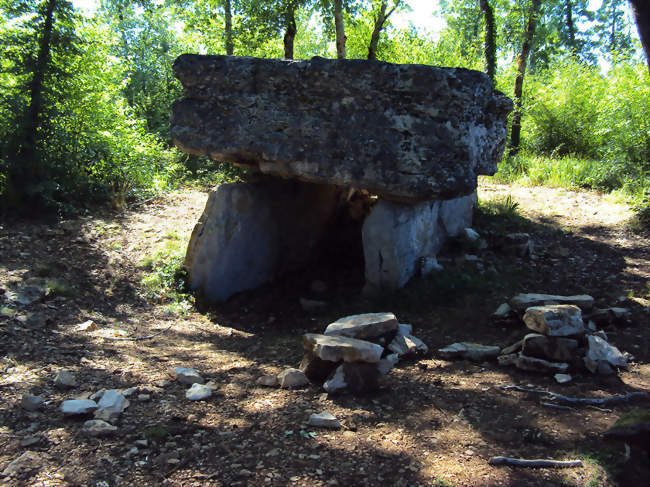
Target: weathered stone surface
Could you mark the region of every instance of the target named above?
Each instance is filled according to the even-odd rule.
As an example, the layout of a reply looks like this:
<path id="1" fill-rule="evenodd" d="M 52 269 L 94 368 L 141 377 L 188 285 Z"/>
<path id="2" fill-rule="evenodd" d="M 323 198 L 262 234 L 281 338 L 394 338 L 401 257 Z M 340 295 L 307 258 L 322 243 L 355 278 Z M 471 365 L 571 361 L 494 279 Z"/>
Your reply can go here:
<path id="1" fill-rule="evenodd" d="M 195 383 L 203 384 L 205 381 L 201 376 L 196 370 L 192 368 L 183 367 L 179 367 L 175 369 L 176 378 L 179 382 L 187 385 L 191 385 Z"/>
<path id="2" fill-rule="evenodd" d="M 551 362 L 540 358 L 529 357 L 520 353 L 517 358 L 515 365 L 522 370 L 544 373 L 565 373 L 570 366 L 566 363 Z"/>
<path id="3" fill-rule="evenodd" d="M 345 361 L 346 362 L 356 362 L 377 363 L 380 359 L 384 349 L 379 345 L 366 341 L 347 337 L 320 335 L 318 334 L 305 334 L 303 337 L 303 345 L 306 352 L 318 357 L 323 360 L 333 362 Z"/>
<path id="4" fill-rule="evenodd" d="M 61 405 L 61 410 L 64 415 L 80 415 L 92 413 L 94 411 L 99 407 L 96 402 L 92 400 L 86 399 L 80 400 L 68 400 L 64 401 Z"/>
<path id="5" fill-rule="evenodd" d="M 508 355 L 520 351 L 523 345 L 523 339 L 501 349 L 500 354 L 503 355 Z"/>
<path id="6" fill-rule="evenodd" d="M 618 348 L 608 343 L 600 337 L 592 335 L 587 336 L 587 351 L 584 360 L 585 366 L 593 373 L 612 373 L 605 367 L 598 368 L 600 363 L 604 362 L 614 367 L 627 367 L 627 358 L 622 354 Z"/>
<path id="7" fill-rule="evenodd" d="M 379 388 L 379 381 L 380 373 L 376 364 L 360 363 L 342 363 L 335 371 L 332 376 L 323 385 L 324 390 L 330 393 L 342 392 L 363 393 L 374 391 Z"/>
<path id="8" fill-rule="evenodd" d="M 7 465 L 0 475 L 4 477 L 19 476 L 30 472 L 39 468 L 43 462 L 42 453 L 27 450 Z"/>
<path id="9" fill-rule="evenodd" d="M 74 375 L 69 371 L 65 370 L 61 370 L 55 375 L 54 382 L 55 386 L 62 388 L 73 388 L 77 386 L 77 381 Z"/>
<path id="10" fill-rule="evenodd" d="M 412 335 L 404 335 L 398 334 L 386 348 L 398 355 L 398 357 L 413 355 L 424 354 L 428 352 L 428 346 L 418 338 Z"/>
<path id="11" fill-rule="evenodd" d="M 545 306 L 535 306 L 527 308 L 523 318 L 523 320 L 528 328 L 545 335 L 556 337 L 563 337 L 583 334 L 585 330 L 580 308 L 573 305 L 547 305 Z"/>
<path id="12" fill-rule="evenodd" d="M 459 342 L 438 350 L 440 357 L 447 360 L 451 360 L 460 358 L 480 362 L 496 358 L 500 352 L 500 348 L 497 346 L 491 346 L 467 342 Z"/>
<path id="13" fill-rule="evenodd" d="M 365 314 L 354 315 L 343 317 L 328 325 L 324 333 L 325 335 L 350 337 L 360 339 L 374 338 L 390 332 L 397 330 L 399 322 L 393 313 L 367 313 Z"/>
<path id="14" fill-rule="evenodd" d="M 28 394 L 24 394 L 21 399 L 20 405 L 24 409 L 28 411 L 36 411 L 41 408 L 45 405 L 45 401 L 42 397 Z"/>
<path id="15" fill-rule="evenodd" d="M 390 291 L 403 287 L 420 268 L 420 263 L 423 259 L 435 257 L 447 238 L 456 235 L 471 222 L 473 194 L 456 199 L 460 201 L 427 201 L 415 204 L 405 204 L 382 200 L 377 203 L 363 223 L 362 236 L 365 264 L 366 292 Z"/>
<path id="16" fill-rule="evenodd" d="M 517 353 L 511 353 L 509 354 L 500 355 L 497 357 L 497 361 L 500 366 L 506 366 L 517 365 L 518 355 Z"/>
<path id="17" fill-rule="evenodd" d="M 522 347 L 522 353 L 527 356 L 545 359 L 557 362 L 571 362 L 575 357 L 575 353 L 578 346 L 578 341 L 574 339 L 559 337 L 551 337 L 534 333 L 524 336 Z"/>
<path id="18" fill-rule="evenodd" d="M 261 385 L 267 387 L 275 387 L 279 385 L 279 382 L 277 376 L 273 375 L 274 376 L 270 376 L 266 375 L 268 376 L 263 376 L 259 377 L 256 381 L 256 384 Z"/>
<path id="19" fill-rule="evenodd" d="M 281 372 L 277 376 L 280 387 L 285 388 L 289 388 L 300 387 L 304 386 L 308 384 L 307 378 L 303 372 L 297 369 L 293 368 L 288 368 Z"/>
<path id="20" fill-rule="evenodd" d="M 92 420 L 85 421 L 83 425 L 82 430 L 85 434 L 96 437 L 107 436 L 114 434 L 118 428 L 102 420 L 96 419 Z"/>
<path id="21" fill-rule="evenodd" d="M 476 188 L 477 174 L 493 174 L 505 147 L 506 118 L 513 105 L 507 97 L 493 89 L 492 83 L 485 74 L 470 70 L 417 65 L 399 65 L 373 61 L 312 59 L 304 61 L 288 61 L 222 56 L 202 56 L 185 54 L 174 62 L 174 73 L 184 86 L 184 98 L 173 105 L 172 138 L 181 150 L 255 168 L 267 174 L 306 181 L 358 187 L 380 195 L 403 200 L 443 199 L 471 193 Z"/>
<path id="22" fill-rule="evenodd" d="M 557 383 L 562 384 L 570 382 L 572 380 L 572 376 L 568 374 L 566 374 L 558 373 L 554 375 L 554 379 L 555 379 Z"/>
<path id="23" fill-rule="evenodd" d="M 333 429 L 340 429 L 341 425 L 339 421 L 335 416 L 328 412 L 323 412 L 321 413 L 315 413 L 311 414 L 308 421 L 308 425 L 316 427 L 326 428 Z"/>
<path id="24" fill-rule="evenodd" d="M 398 363 L 399 359 L 399 355 L 396 353 L 392 353 L 381 359 L 378 363 L 378 369 L 381 374 L 385 375 Z"/>
<path id="25" fill-rule="evenodd" d="M 195 383 L 186 391 L 185 396 L 188 400 L 197 401 L 203 400 L 207 399 L 212 396 L 212 389 L 206 385 L 197 383 Z"/>
<path id="26" fill-rule="evenodd" d="M 311 184 L 269 178 L 259 183 L 237 183 L 221 185 L 210 194 L 206 207 L 191 236 L 184 264 L 189 273 L 189 280 L 191 288 L 202 292 L 205 297 L 215 300 L 224 300 L 237 292 L 254 288 L 287 272 L 297 269 L 309 260 L 313 248 L 323 236 L 338 204 L 340 190 L 334 186 Z"/>
<path id="27" fill-rule="evenodd" d="M 522 293 L 510 299 L 510 306 L 517 311 L 522 312 L 530 307 L 548 304 L 569 304 L 577 306 L 584 311 L 590 310 L 593 306 L 594 302 L 594 297 L 587 295 L 561 296 L 557 295 L 530 293 Z"/>

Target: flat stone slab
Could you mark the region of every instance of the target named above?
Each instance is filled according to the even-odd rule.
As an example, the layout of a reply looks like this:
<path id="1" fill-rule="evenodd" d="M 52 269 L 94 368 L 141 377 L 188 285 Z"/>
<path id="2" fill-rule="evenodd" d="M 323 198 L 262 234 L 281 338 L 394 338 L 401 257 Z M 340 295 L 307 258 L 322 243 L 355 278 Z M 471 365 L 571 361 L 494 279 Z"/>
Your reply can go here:
<path id="1" fill-rule="evenodd" d="M 65 415 L 82 415 L 91 413 L 97 410 L 98 406 L 96 402 L 92 400 L 86 399 L 81 400 L 67 400 L 62 402 L 61 407 L 61 412 Z"/>
<path id="2" fill-rule="evenodd" d="M 566 363 L 553 362 L 542 359 L 527 356 L 520 353 L 517 358 L 515 364 L 519 369 L 543 373 L 550 373 L 554 374 L 561 373 L 566 373 L 569 367 L 570 366 Z"/>
<path id="3" fill-rule="evenodd" d="M 293 61 L 227 56 L 207 56 L 183 54 L 174 63 L 174 73 L 184 87 L 183 98 L 173 105 L 171 134 L 175 144 L 183 151 L 237 164 L 271 175 L 311 182 L 357 187 L 385 197 L 406 201 L 451 198 L 475 191 L 478 174 L 494 174 L 505 147 L 507 117 L 513 106 L 512 101 L 494 88 L 488 76 L 478 71 L 419 65 L 400 65 L 375 61 L 322 59 Z"/>
<path id="4" fill-rule="evenodd" d="M 335 416 L 328 412 L 323 412 L 321 413 L 315 413 L 311 414 L 308 421 L 308 425 L 316 427 L 326 428 L 333 429 L 340 429 L 341 425 L 339 421 Z"/>
<path id="5" fill-rule="evenodd" d="M 384 348 L 379 345 L 366 341 L 347 337 L 333 336 L 314 334 L 305 334 L 303 337 L 303 345 L 307 353 L 311 354 L 323 360 L 334 362 L 344 361 L 345 362 L 355 362 L 378 363 L 383 352 Z"/>
<path id="6" fill-rule="evenodd" d="M 585 332 L 584 322 L 583 322 L 580 308 L 574 305 L 548 305 L 544 306 L 528 307 L 522 319 L 528 328 L 544 335 L 555 337 L 563 337 L 579 335 Z"/>
<path id="7" fill-rule="evenodd" d="M 492 346 L 468 342 L 458 342 L 438 350 L 438 354 L 444 359 L 448 360 L 459 359 L 459 358 L 479 362 L 495 359 L 500 354 L 500 348 L 497 346 Z"/>
<path id="8" fill-rule="evenodd" d="M 599 363 L 604 362 L 614 367 L 627 367 L 627 358 L 622 354 L 618 348 L 610 344 L 600 336 L 590 335 L 587 338 L 587 351 L 584 360 L 585 366 L 593 373 L 601 372 L 604 368 L 599 369 Z"/>
<path id="9" fill-rule="evenodd" d="M 538 306 L 548 304 L 569 304 L 577 306 L 582 310 L 587 311 L 593 307 L 594 303 L 594 297 L 587 295 L 582 295 L 566 296 L 546 294 L 528 293 L 522 293 L 510 299 L 509 303 L 511 307 L 517 311 L 522 312 L 528 308 L 534 306 Z"/>
<path id="10" fill-rule="evenodd" d="M 532 333 L 525 336 L 522 343 L 522 353 L 527 356 L 545 359 L 556 362 L 570 362 L 575 358 L 578 345 L 578 341 L 574 339 L 562 337 L 551 337 L 540 334 Z"/>
<path id="11" fill-rule="evenodd" d="M 378 337 L 386 333 L 397 330 L 399 324 L 397 319 L 393 313 L 368 313 L 366 314 L 352 315 L 341 318 L 327 326 L 324 334 L 332 336 L 343 336 L 353 338 L 362 339 Z"/>

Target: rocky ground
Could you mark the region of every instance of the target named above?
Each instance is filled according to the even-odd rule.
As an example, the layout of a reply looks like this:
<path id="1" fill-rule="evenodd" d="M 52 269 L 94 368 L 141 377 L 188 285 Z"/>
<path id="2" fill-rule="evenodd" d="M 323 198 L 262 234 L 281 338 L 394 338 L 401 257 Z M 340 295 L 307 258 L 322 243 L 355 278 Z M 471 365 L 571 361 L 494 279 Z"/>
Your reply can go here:
<path id="1" fill-rule="evenodd" d="M 647 398 L 599 407 L 549 408 L 539 395 L 500 387 L 514 385 L 587 398 L 650 391 L 649 313 L 650 241 L 625 229 L 628 209 L 597 194 L 545 188 L 521 188 L 483 183 L 478 196 L 494 202 L 477 215 L 474 228 L 491 245 L 473 250 L 451 244 L 439 260 L 444 270 L 414 281 L 398 294 L 373 301 L 360 298 L 360 268 L 337 265 L 335 257 L 258 291 L 243 293 L 216 307 L 203 304 L 185 311 L 157 301 L 142 288 L 143 260 L 163 246 L 184 246 L 208 196 L 198 191 L 181 191 L 121 213 L 99 214 L 58 223 L 7 221 L 0 225 L 0 468 L 5 485 L 286 485 L 589 486 L 644 485 L 650 471 L 647 455 L 638 445 L 603 439 L 602 435 L 620 416 L 636 407 L 649 407 Z M 495 321 L 490 315 L 504 300 L 521 292 L 593 295 L 598 307 L 621 306 L 631 310 L 630 323 L 605 326 L 610 342 L 635 357 L 627 369 L 605 377 L 577 369 L 571 382 L 560 385 L 551 376 L 500 366 L 496 362 L 444 361 L 436 350 L 459 340 L 506 347 L 526 334 L 520 319 Z M 316 385 L 290 390 L 259 385 L 257 379 L 298 365 L 302 356 L 301 335 L 307 332 L 321 333 L 328 324 L 347 314 L 391 311 L 428 345 L 430 352 L 419 360 L 403 361 L 385 377 L 378 392 L 360 395 L 329 395 Z M 101 390 L 120 389 L 129 406 L 105 417 L 115 428 L 83 426 L 92 416 L 63 415 L 62 401 L 89 398 Z M 530 469 L 488 465 L 489 458 L 499 455 L 523 458 L 582 459 L 582 467 L 563 469 Z M 178 382 L 173 371 L 178 367 L 193 367 L 205 380 L 211 396 L 200 401 L 186 398 L 188 385 Z M 520 257 L 495 244 L 506 232 L 528 232 L 534 247 L 533 256 Z M 311 413 L 331 412 L 341 424 L 340 429 L 324 429 L 308 424 Z M 33 412 L 20 405 L 26 394 L 43 397 L 45 403 Z M 300 298 L 325 302 L 327 306 L 301 306 Z M 502 198 L 510 194 L 519 208 Z M 311 286 L 316 279 L 326 286 Z"/>

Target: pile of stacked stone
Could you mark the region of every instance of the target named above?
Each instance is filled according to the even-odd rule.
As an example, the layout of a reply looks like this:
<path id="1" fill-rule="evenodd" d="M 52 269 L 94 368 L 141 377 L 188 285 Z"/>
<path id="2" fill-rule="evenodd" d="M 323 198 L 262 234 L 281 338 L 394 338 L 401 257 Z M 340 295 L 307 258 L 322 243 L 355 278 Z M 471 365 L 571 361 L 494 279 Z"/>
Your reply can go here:
<path id="1" fill-rule="evenodd" d="M 595 299 L 589 295 L 566 296 L 539 294 L 519 294 L 497 309 L 496 315 L 502 318 L 509 315 L 521 316 L 528 333 L 519 341 L 502 349 L 498 347 L 469 343 L 456 343 L 439 350 L 440 356 L 447 359 L 460 358 L 475 360 L 485 360 L 496 358 L 499 364 L 505 366 L 515 366 L 522 370 L 556 374 L 556 380 L 561 381 L 570 380 L 567 371 L 585 369 L 595 374 L 615 374 L 618 368 L 626 368 L 629 356 L 608 342 L 607 334 L 602 330 L 598 330 L 594 321 L 589 320 L 586 327 L 583 318 L 583 312 L 589 312 L 587 316 L 602 320 L 603 316 L 620 316 L 629 315 L 629 311 L 623 308 L 612 308 L 604 310 L 593 309 Z"/>
<path id="2" fill-rule="evenodd" d="M 412 326 L 408 324 L 400 324 L 393 313 L 371 313 L 344 317 L 328 325 L 322 334 L 307 333 L 302 337 L 305 354 L 299 368 L 311 382 L 319 384 L 329 393 L 349 392 L 356 393 L 368 392 L 378 388 L 380 376 L 387 374 L 403 357 L 420 355 L 428 352 L 428 347 L 419 339 L 412 335 Z"/>
<path id="3" fill-rule="evenodd" d="M 389 291 L 402 287 L 415 274 L 422 259 L 434 258 L 446 240 L 470 226 L 478 174 L 494 175 L 505 147 L 508 114 L 514 106 L 509 98 L 495 90 L 489 76 L 473 70 L 417 65 L 401 65 L 372 61 L 315 59 L 287 61 L 228 56 L 182 55 L 174 62 L 174 73 L 184 87 L 183 98 L 173 105 L 171 135 L 178 149 L 234 164 L 247 169 L 247 182 L 222 185 L 212 192 L 191 238 L 185 261 L 191 287 L 208 299 L 223 300 L 237 292 L 253 288 L 306 265 L 326 237 L 341 232 L 340 215 L 347 214 L 360 225 L 354 236 L 364 249 L 366 292 Z M 355 195 L 367 195 L 361 214 L 352 205 Z"/>

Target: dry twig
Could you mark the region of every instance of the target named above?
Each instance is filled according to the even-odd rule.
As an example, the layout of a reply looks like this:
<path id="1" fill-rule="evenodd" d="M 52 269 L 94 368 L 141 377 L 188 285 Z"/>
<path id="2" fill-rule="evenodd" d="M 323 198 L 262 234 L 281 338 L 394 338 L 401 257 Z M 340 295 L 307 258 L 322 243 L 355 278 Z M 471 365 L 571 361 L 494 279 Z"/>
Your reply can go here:
<path id="1" fill-rule="evenodd" d="M 646 397 L 646 392 L 634 392 L 623 395 L 617 395 L 607 398 L 575 398 L 566 396 L 549 391 L 532 389 L 519 386 L 512 385 L 510 386 L 500 386 L 501 389 L 506 390 L 514 390 L 522 392 L 526 392 L 547 395 L 554 399 L 564 403 L 580 405 L 601 405 L 622 402 L 626 402 L 634 398 Z"/>
<path id="2" fill-rule="evenodd" d="M 488 464 L 495 466 L 499 466 L 504 465 L 508 466 L 532 468 L 560 468 L 577 467 L 582 466 L 582 460 L 573 460 L 563 461 L 543 459 L 519 459 L 508 457 L 498 456 L 490 459 Z"/>

